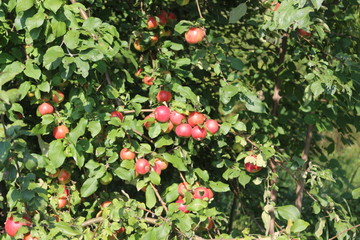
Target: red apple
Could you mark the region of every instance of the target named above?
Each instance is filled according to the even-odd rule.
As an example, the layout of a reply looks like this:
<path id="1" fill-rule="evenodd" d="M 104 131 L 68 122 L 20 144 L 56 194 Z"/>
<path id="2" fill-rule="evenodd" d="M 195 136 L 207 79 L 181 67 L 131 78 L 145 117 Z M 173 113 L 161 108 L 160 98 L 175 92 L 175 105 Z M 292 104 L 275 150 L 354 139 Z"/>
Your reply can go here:
<path id="1" fill-rule="evenodd" d="M 207 188 L 203 187 L 199 187 L 194 190 L 193 195 L 194 199 L 210 200 L 211 195 L 209 195 L 213 192 L 210 193 Z"/>
<path id="2" fill-rule="evenodd" d="M 64 95 L 61 91 L 57 90 L 55 91 L 57 92 L 53 93 L 52 97 L 52 101 L 56 102 L 54 103 L 59 103 L 63 101 L 64 99 Z"/>
<path id="3" fill-rule="evenodd" d="M 184 196 L 185 192 L 189 190 L 190 186 L 186 181 L 185 183 L 183 182 L 179 184 L 178 187 L 178 192 L 180 196 Z"/>
<path id="4" fill-rule="evenodd" d="M 172 95 L 171 92 L 163 90 L 160 90 L 157 95 L 156 97 L 159 103 L 160 102 L 168 102 L 172 99 Z"/>
<path id="5" fill-rule="evenodd" d="M 32 223 L 29 220 L 23 217 L 23 219 L 27 221 L 26 223 L 22 222 L 16 222 L 13 220 L 13 216 L 11 216 L 6 220 L 5 225 L 5 232 L 10 236 L 14 237 L 18 231 L 22 226 L 28 226 Z"/>
<path id="6" fill-rule="evenodd" d="M 245 164 L 245 170 L 250 173 L 255 173 L 260 171 L 261 169 L 262 171 L 262 167 L 261 167 L 249 162 L 248 162 L 246 163 Z"/>
<path id="7" fill-rule="evenodd" d="M 162 159 L 158 158 L 156 159 L 155 160 L 155 165 L 158 165 L 159 166 L 161 170 L 163 170 L 167 169 L 168 165 L 168 162 Z"/>
<path id="8" fill-rule="evenodd" d="M 140 39 L 137 39 L 135 40 L 133 45 L 136 50 L 141 52 L 145 51 L 145 49 L 143 45 L 141 44 Z"/>
<path id="9" fill-rule="evenodd" d="M 154 122 L 147 121 L 143 123 L 145 124 L 144 125 L 146 129 L 149 129 L 150 127 Z M 155 118 L 155 114 L 154 113 L 150 113 L 149 115 L 144 118 L 145 119 L 151 118 Z M 156 121 L 155 119 L 154 121 Z"/>
<path id="10" fill-rule="evenodd" d="M 175 111 L 172 111 L 170 116 L 170 120 L 174 125 L 178 125 L 181 124 L 186 117 L 182 114 Z"/>
<path id="11" fill-rule="evenodd" d="M 198 140 L 196 141 L 200 141 L 203 140 L 206 136 L 207 134 L 205 128 L 202 128 L 198 126 L 195 126 L 192 130 L 192 135 L 193 139 Z"/>
<path id="12" fill-rule="evenodd" d="M 172 132 L 170 131 L 172 130 L 174 126 L 172 122 L 170 121 L 168 121 L 167 125 L 168 123 L 168 126 L 165 132 L 166 133 Z"/>
<path id="13" fill-rule="evenodd" d="M 60 194 L 59 198 L 67 198 L 69 196 L 70 192 L 68 188 L 67 189 L 66 185 L 62 185 L 62 186 L 64 190 L 65 191 L 61 194 Z"/>
<path id="14" fill-rule="evenodd" d="M 208 217 L 208 224 L 205 228 L 208 230 L 210 230 L 214 228 L 214 222 L 212 218 L 210 217 Z"/>
<path id="15" fill-rule="evenodd" d="M 102 203 L 101 206 L 103 208 L 105 208 L 109 206 L 112 202 L 110 201 L 106 201 Z"/>
<path id="16" fill-rule="evenodd" d="M 173 13 L 169 12 L 168 15 L 168 20 L 172 22 L 175 22 L 177 20 L 177 16 Z"/>
<path id="17" fill-rule="evenodd" d="M 111 111 L 111 117 L 117 117 L 122 121 L 124 118 L 123 114 L 121 112 L 117 111 L 113 111 L 112 113 Z"/>
<path id="18" fill-rule="evenodd" d="M 186 213 L 187 213 L 190 211 L 186 209 L 187 205 L 184 205 L 185 201 L 182 199 L 180 198 L 175 202 L 179 204 L 179 205 L 178 209 L 183 212 Z"/>
<path id="19" fill-rule="evenodd" d="M 163 10 L 158 16 L 160 25 L 161 25 L 163 26 L 167 24 L 168 17 L 168 13 L 167 12 Z"/>
<path id="20" fill-rule="evenodd" d="M 58 179 L 61 184 L 66 184 L 70 182 L 71 175 L 67 170 L 63 169 L 61 169 L 58 176 Z"/>
<path id="21" fill-rule="evenodd" d="M 67 204 L 67 199 L 65 198 L 59 198 L 58 201 L 58 206 L 59 210 L 60 208 L 64 208 Z"/>
<path id="22" fill-rule="evenodd" d="M 120 151 L 119 155 L 122 160 L 133 160 L 135 157 L 136 156 L 134 152 L 130 151 L 128 148 L 124 148 Z"/>
<path id="23" fill-rule="evenodd" d="M 48 177 L 55 178 L 59 175 L 60 171 L 60 169 L 56 169 L 58 170 L 53 174 L 47 174 L 50 176 Z"/>
<path id="24" fill-rule="evenodd" d="M 125 232 L 125 228 L 123 227 L 122 227 L 117 230 L 116 231 L 117 234 L 121 234 L 121 233 Z"/>
<path id="25" fill-rule="evenodd" d="M 213 134 L 215 134 L 219 129 L 219 125 L 217 121 L 212 119 L 210 119 L 205 122 L 205 127 L 207 130 L 208 131 Z"/>
<path id="26" fill-rule="evenodd" d="M 135 76 L 138 77 L 142 74 L 140 73 L 144 70 L 141 68 L 140 68 L 135 72 Z"/>
<path id="27" fill-rule="evenodd" d="M 156 80 L 152 77 L 146 76 L 143 78 L 143 83 L 145 83 L 147 85 L 153 85 L 153 81 Z"/>
<path id="28" fill-rule="evenodd" d="M 160 106 L 156 108 L 154 112 L 155 118 L 157 121 L 162 122 L 167 122 L 170 118 L 170 111 L 168 107 L 166 106 Z"/>
<path id="29" fill-rule="evenodd" d="M 24 240 L 38 240 L 38 238 L 34 237 L 32 237 L 30 233 L 26 235 L 23 239 Z"/>
<path id="30" fill-rule="evenodd" d="M 153 167 L 152 165 L 152 171 L 154 171 L 159 175 L 161 175 L 161 170 L 162 172 L 161 166 L 158 164 L 156 164 L 156 161 Z"/>
<path id="31" fill-rule="evenodd" d="M 303 37 L 306 38 L 310 37 L 311 35 L 311 33 L 306 31 L 302 29 L 298 29 L 299 34 Z"/>
<path id="32" fill-rule="evenodd" d="M 61 139 L 65 138 L 66 134 L 69 133 L 69 129 L 64 125 L 62 125 L 55 127 L 55 129 L 53 131 L 53 136 L 57 139 Z"/>
<path id="33" fill-rule="evenodd" d="M 203 29 L 199 28 L 191 27 L 185 34 L 185 40 L 190 44 L 195 44 L 202 41 L 205 36 L 205 31 Z"/>
<path id="34" fill-rule="evenodd" d="M 153 46 L 158 42 L 159 38 L 157 35 L 152 36 L 150 38 L 151 46 Z"/>
<path id="35" fill-rule="evenodd" d="M 175 130 L 176 135 L 179 137 L 189 138 L 192 134 L 192 126 L 191 128 L 190 124 L 181 124 L 177 126 Z"/>
<path id="36" fill-rule="evenodd" d="M 214 196 L 213 191 L 209 188 L 207 188 L 208 195 L 209 199 L 212 199 Z"/>
<path id="37" fill-rule="evenodd" d="M 43 104 L 39 105 L 38 110 L 41 115 L 50 114 L 52 114 L 54 111 L 54 109 L 52 105 L 48 103 L 41 103 Z"/>
<path id="38" fill-rule="evenodd" d="M 202 113 L 196 112 L 191 112 L 187 120 L 188 120 L 189 125 L 193 127 L 197 125 L 202 125 L 206 119 L 206 118 Z"/>
<path id="39" fill-rule="evenodd" d="M 135 169 L 138 174 L 145 174 L 149 172 L 151 167 L 149 162 L 146 159 L 142 158 L 140 159 L 138 159 L 135 164 Z"/>
<path id="40" fill-rule="evenodd" d="M 158 27 L 158 23 L 155 18 L 156 17 L 150 16 L 148 19 L 147 24 L 147 28 L 150 29 L 156 29 Z"/>

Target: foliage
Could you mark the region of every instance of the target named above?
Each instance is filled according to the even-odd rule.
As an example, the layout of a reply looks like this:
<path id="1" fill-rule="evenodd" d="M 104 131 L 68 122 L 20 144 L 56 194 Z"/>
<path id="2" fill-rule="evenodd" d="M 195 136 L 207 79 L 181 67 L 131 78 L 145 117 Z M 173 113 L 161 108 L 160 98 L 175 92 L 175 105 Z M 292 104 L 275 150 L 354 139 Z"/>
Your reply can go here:
<path id="1" fill-rule="evenodd" d="M 359 222 L 359 210 L 355 199 L 359 199 L 359 186 L 348 185 L 353 194 L 335 196 L 331 190 L 338 172 L 329 160 L 338 143 L 326 133 L 336 130 L 343 135 L 343 144 L 351 144 L 354 139 L 352 133 L 359 130 L 360 102 L 359 67 L 360 10 L 358 1 L 284 0 L 277 6 L 277 1 L 189 1 L 118 1 L 11 0 L 0 2 L 0 44 L 0 116 L 0 153 L 1 207 L 7 215 L 2 217 L 3 222 L 12 215 L 18 221 L 24 216 L 31 220 L 32 225 L 21 227 L 15 238 L 20 239 L 30 231 L 32 237 L 58 239 L 158 239 L 222 238 L 267 239 L 327 239 L 341 233 L 338 239 L 356 239 L 357 229 L 348 230 Z M 168 123 L 145 117 L 161 104 L 187 116 L 195 110 L 220 123 L 220 130 L 200 141 L 176 137 L 174 131 L 167 133 Z M 135 173 L 135 160 L 120 160 L 119 153 L 125 147 L 136 153 L 136 159 L 146 158 L 154 168 L 158 159 L 168 162 L 170 167 L 157 173 L 154 169 L 143 175 Z M 195 46 L 184 41 L 184 34 L 191 26 L 206 30 L 206 38 Z M 176 13 L 177 19 L 151 30 L 147 28 L 148 16 L 155 16 L 161 21 L 163 11 Z M 185 181 L 190 185 L 183 198 L 190 213 L 178 210 L 178 184 Z M 201 185 L 214 191 L 214 199 L 194 199 L 192 192 Z M 54 139 L 52 131 L 59 125 L 67 125 L 69 132 L 64 139 Z M 72 174 L 68 184 L 50 176 L 62 168 Z M 41 115 L 36 108 L 43 102 L 49 102 L 55 107 L 55 113 Z M 172 101 L 160 104 L 155 97 L 161 89 L 172 92 Z M 263 169 L 256 173 L 246 171 L 244 164 L 249 162 Z M 64 92 L 64 98 L 54 102 L 53 95 L 58 91 Z M 124 120 L 110 115 L 114 110 L 124 114 Z M 153 84 L 144 84 L 143 77 L 154 77 Z M 66 206 L 60 209 L 57 201 L 66 197 Z M 104 201 L 112 201 L 108 207 L 100 206 Z M 12 239 L 5 232 L 0 239 Z M 147 122 L 151 125 L 148 129 L 144 126 Z"/>

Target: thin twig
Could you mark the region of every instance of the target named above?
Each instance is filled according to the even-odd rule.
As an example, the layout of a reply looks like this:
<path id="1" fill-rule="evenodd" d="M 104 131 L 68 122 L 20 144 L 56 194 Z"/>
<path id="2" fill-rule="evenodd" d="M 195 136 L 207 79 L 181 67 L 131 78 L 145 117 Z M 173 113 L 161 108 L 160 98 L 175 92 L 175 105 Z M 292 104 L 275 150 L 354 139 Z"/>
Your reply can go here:
<path id="1" fill-rule="evenodd" d="M 93 224 L 100 223 L 102 223 L 104 219 L 102 218 L 104 217 L 98 217 L 96 218 L 90 219 L 86 221 L 81 224 L 81 227 L 85 227 L 89 226 Z M 153 218 L 145 217 L 144 219 L 147 223 L 155 225 L 157 221 L 157 219 Z"/>
<path id="2" fill-rule="evenodd" d="M 134 110 L 125 110 L 127 111 L 122 111 L 123 114 L 131 114 L 137 112 Z M 141 110 L 139 111 L 141 112 L 154 112 L 155 109 L 143 109 Z"/>
<path id="3" fill-rule="evenodd" d="M 138 131 L 134 129 L 132 129 L 132 131 L 146 140 L 153 144 L 154 144 L 153 140 L 143 134 Z"/>
<path id="4" fill-rule="evenodd" d="M 154 191 L 158 199 L 166 212 L 168 212 L 168 210 L 166 204 L 163 200 L 155 186 L 151 183 L 150 184 L 150 185 Z"/>
<path id="5" fill-rule="evenodd" d="M 360 227 L 360 224 L 358 224 L 345 230 L 341 232 L 335 236 L 329 239 L 330 240 L 334 240 L 335 239 L 344 233 L 358 227 Z"/>
<path id="6" fill-rule="evenodd" d="M 155 216 L 157 216 L 156 214 L 150 210 L 149 210 L 145 208 L 143 208 L 138 206 L 138 208 L 151 214 Z M 163 220 L 163 221 L 167 221 L 168 220 L 162 217 L 163 216 L 158 216 L 159 218 Z"/>
<path id="7" fill-rule="evenodd" d="M 180 171 L 179 170 L 179 174 L 184 184 L 187 183 L 184 177 Z"/>
<path id="8" fill-rule="evenodd" d="M 203 18 L 200 7 L 199 2 L 200 1 L 196 0 L 197 7 L 199 14 L 200 18 Z"/>
<path id="9" fill-rule="evenodd" d="M 3 126 L 4 134 L 5 138 L 8 138 L 7 131 L 6 132 L 6 127 L 4 119 L 4 115 L 2 113 L 1 115 L 1 121 Z"/>

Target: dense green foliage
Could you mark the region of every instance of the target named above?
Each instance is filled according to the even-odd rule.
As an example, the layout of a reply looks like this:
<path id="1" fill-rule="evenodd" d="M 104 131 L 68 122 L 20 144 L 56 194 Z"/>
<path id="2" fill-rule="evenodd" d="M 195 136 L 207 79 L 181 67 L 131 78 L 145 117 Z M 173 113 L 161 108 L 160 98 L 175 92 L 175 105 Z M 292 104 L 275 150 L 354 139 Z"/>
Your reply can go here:
<path id="1" fill-rule="evenodd" d="M 360 9 L 358 0 L 328 1 L 316 0 L 250 1 L 187 1 L 128 0 L 124 1 L 84 0 L 79 2 L 60 0 L 0 0 L 0 116 L 0 195 L 1 223 L 11 216 L 18 222 L 24 217 L 32 220 L 30 225 L 21 227 L 14 238 L 21 239 L 28 233 L 39 239 L 187 239 L 195 238 L 292 239 L 328 239 L 340 233 L 337 239 L 355 239 L 360 236 L 356 227 L 360 220 L 359 150 L 346 146 L 354 143 L 360 127 L 360 67 L 359 63 Z M 179 138 L 173 130 L 166 134 L 168 123 L 145 117 L 161 104 L 155 99 L 160 90 L 170 91 L 173 99 L 164 105 L 185 115 L 197 111 L 220 123 L 220 130 L 200 141 L 191 138 Z M 136 159 L 146 158 L 154 167 L 156 159 L 168 161 L 169 166 L 159 174 L 153 170 L 143 175 L 135 173 L 136 160 L 120 160 L 119 153 L 125 147 L 136 153 Z M 168 19 L 167 25 L 148 30 L 148 16 L 159 16 L 163 11 L 176 13 L 177 19 Z M 196 44 L 188 44 L 183 37 L 190 27 L 204 28 L 206 35 L 204 40 Z M 190 213 L 178 210 L 178 184 L 185 181 L 191 186 L 183 198 Z M 201 185 L 214 191 L 214 199 L 194 199 L 193 192 Z M 70 131 L 65 138 L 54 139 L 53 130 L 58 125 L 66 125 Z M 47 101 L 55 107 L 54 113 L 41 115 L 37 107 Z M 61 168 L 71 173 L 71 182 L 52 177 Z M 249 173 L 244 166 L 249 162 L 261 168 L 259 172 Z M 57 90 L 65 94 L 62 102 L 53 101 Z M 0 240 L 13 239 L 0 227 Z M 114 110 L 124 114 L 124 120 L 110 116 Z M 143 83 L 144 77 L 154 77 L 152 85 Z M 59 199 L 66 200 L 66 206 L 59 208 Z M 343 149 L 357 153 L 353 155 L 340 153 Z M 113 201 L 108 207 L 100 207 L 104 201 Z M 148 129 L 143 125 L 147 122 L 152 124 Z"/>

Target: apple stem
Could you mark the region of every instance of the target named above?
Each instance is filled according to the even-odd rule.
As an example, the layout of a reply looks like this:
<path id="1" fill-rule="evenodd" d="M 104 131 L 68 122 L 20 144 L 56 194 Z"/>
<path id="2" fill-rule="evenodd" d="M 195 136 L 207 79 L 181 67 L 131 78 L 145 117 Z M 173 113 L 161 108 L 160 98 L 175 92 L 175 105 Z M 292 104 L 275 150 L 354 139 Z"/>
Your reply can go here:
<path id="1" fill-rule="evenodd" d="M 167 206 L 166 205 L 159 193 L 155 186 L 151 183 L 150 184 L 150 185 L 154 191 L 158 199 L 166 212 L 168 212 Z"/>

